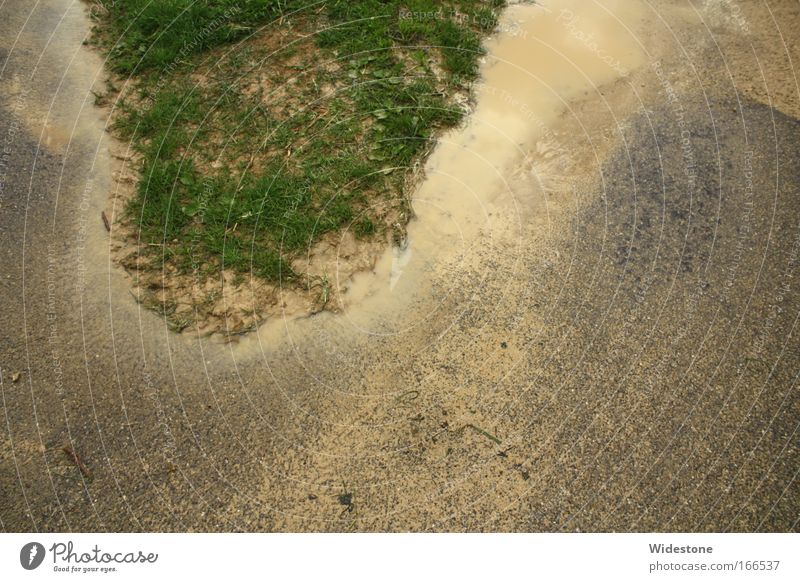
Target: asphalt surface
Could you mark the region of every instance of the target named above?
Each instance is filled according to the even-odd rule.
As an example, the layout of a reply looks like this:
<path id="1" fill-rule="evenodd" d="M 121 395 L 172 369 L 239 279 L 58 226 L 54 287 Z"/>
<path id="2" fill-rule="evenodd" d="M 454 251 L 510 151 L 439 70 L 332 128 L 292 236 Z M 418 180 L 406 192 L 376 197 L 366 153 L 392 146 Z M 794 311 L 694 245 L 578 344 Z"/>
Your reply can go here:
<path id="1" fill-rule="evenodd" d="M 419 322 L 401 334 L 356 333 L 343 315 L 323 314 L 232 345 L 169 332 L 164 321 L 133 302 L 126 281 L 109 261 L 108 239 L 99 216 L 108 203 L 111 168 L 102 121 L 88 93 L 101 63 L 80 45 L 88 30 L 78 7 L 60 3 L 24 10 L 20 1 L 0 7 L 2 50 L 0 141 L 5 148 L 0 219 L 0 354 L 2 414 L 0 457 L 0 527 L 6 531 L 450 530 L 489 531 L 795 531 L 798 526 L 798 401 L 800 285 L 800 129 L 793 90 L 772 108 L 759 92 L 739 91 L 718 55 L 747 59 L 748 46 L 697 47 L 691 61 L 716 72 L 697 81 L 690 68 L 677 69 L 676 99 L 657 98 L 629 113 L 576 208 L 553 216 L 545 237 L 535 204 L 514 218 L 515 227 L 432 277 L 430 298 L 421 298 L 397 317 Z M 756 26 L 754 34 L 777 35 L 774 22 Z M 63 451 L 68 444 L 81 462 Z"/>

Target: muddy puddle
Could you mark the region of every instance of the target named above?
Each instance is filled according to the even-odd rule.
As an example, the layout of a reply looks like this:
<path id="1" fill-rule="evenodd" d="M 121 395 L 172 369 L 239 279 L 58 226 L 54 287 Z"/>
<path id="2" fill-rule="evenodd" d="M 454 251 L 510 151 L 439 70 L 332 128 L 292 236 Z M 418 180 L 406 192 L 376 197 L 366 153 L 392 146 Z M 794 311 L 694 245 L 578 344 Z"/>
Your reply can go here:
<path id="1" fill-rule="evenodd" d="M 318 314 L 316 320 L 341 319 L 335 323 L 359 334 L 386 336 L 406 333 L 422 326 L 437 313 L 446 298 L 465 285 L 460 273 L 473 272 L 470 285 L 479 287 L 487 269 L 494 268 L 485 260 L 495 254 L 512 255 L 511 265 L 532 220 L 551 229 L 558 213 L 574 209 L 574 201 L 553 195 L 553 184 L 567 172 L 576 173 L 567 180 L 574 185 L 580 172 L 589 180 L 592 169 L 573 167 L 577 158 L 566 136 L 555 137 L 559 125 L 565 132 L 579 132 L 578 141 L 587 141 L 589 130 L 574 118 L 573 101 L 600 97 L 600 90 L 626 80 L 645 60 L 645 50 L 635 31 L 640 30 L 645 12 L 642 3 L 633 1 L 584 2 L 579 0 L 557 0 L 541 4 L 517 4 L 507 7 L 501 18 L 496 32 L 486 44 L 487 53 L 481 63 L 481 80 L 475 89 L 473 105 L 465 125 L 442 136 L 424 167 L 424 178 L 412 196 L 415 217 L 409 225 L 406 246 L 386 249 L 372 271 L 358 273 L 352 278 L 333 276 L 340 315 Z M 245 353 L 248 346 L 274 343 L 283 334 L 302 334 L 308 318 L 286 318 L 263 325 L 257 338 L 244 339 L 237 351 Z M 601 153 L 589 146 L 588 153 L 597 164 Z M 616 120 L 605 112 L 603 123 L 613 126 Z"/>
<path id="2" fill-rule="evenodd" d="M 310 342 L 325 327 L 338 342 L 410 334 L 407 341 L 432 333 L 431 320 L 456 320 L 461 308 L 442 314 L 443 305 L 454 297 L 479 293 L 485 279 L 501 266 L 512 278 L 533 230 L 556 235 L 560 216 L 575 212 L 577 182 L 595 180 L 603 153 L 614 139 L 596 142 L 598 132 L 609 133 L 618 122 L 606 102 L 616 91 L 631 99 L 630 76 L 644 63 L 646 51 L 637 33 L 647 13 L 641 2 L 612 0 L 588 3 L 577 0 L 555 0 L 542 4 L 514 3 L 503 12 L 496 33 L 488 40 L 470 113 L 463 126 L 442 136 L 425 165 L 422 180 L 412 196 L 415 217 L 409 225 L 406 246 L 386 249 L 372 271 L 359 273 L 351 278 L 332 273 L 338 312 L 297 317 L 296 311 L 268 319 L 256 332 L 239 337 L 234 346 L 221 346 L 217 338 L 200 342 L 216 357 L 246 359 L 250 355 Z M 11 94 L 24 97 L 27 129 L 39 145 L 62 159 L 53 212 L 59 211 L 58 199 L 67 195 L 77 211 L 78 250 L 64 263 L 66 269 L 80 269 L 82 279 L 74 296 L 81 313 L 99 306 L 112 314 L 116 329 L 136 329 L 135 336 L 183 349 L 197 345 L 197 337 L 169 334 L 162 318 L 137 304 L 131 294 L 131 278 L 114 265 L 113 247 L 98 218 L 104 209 L 111 217 L 122 211 L 125 186 L 116 180 L 127 147 L 113 140 L 93 100 L 106 81 L 100 56 L 83 45 L 91 31 L 83 4 L 63 1 L 57 8 L 35 8 L 27 26 L 21 25 L 9 63 Z M 575 109 L 578 102 L 600 103 L 600 109 L 581 116 Z"/>
<path id="3" fill-rule="evenodd" d="M 560 212 L 574 210 L 575 201 L 552 185 L 569 172 L 575 172 L 575 156 L 556 128 L 569 126 L 573 102 L 597 96 L 600 90 L 623 81 L 644 62 L 644 50 L 633 31 L 640 27 L 644 12 L 641 3 L 627 1 L 587 2 L 560 0 L 541 4 L 517 4 L 506 8 L 481 64 L 481 80 L 475 88 L 473 106 L 464 126 L 442 136 L 424 167 L 424 177 L 412 197 L 415 216 L 409 226 L 406 246 L 386 249 L 373 270 L 350 277 L 331 275 L 339 312 L 297 317 L 296 311 L 266 320 L 257 333 L 241 337 L 232 352 L 238 357 L 284 343 L 289 335 L 291 345 L 322 325 L 335 327 L 335 334 L 391 336 L 422 329 L 432 317 L 439 317 L 443 301 L 467 286 L 479 288 L 492 266 L 486 259 L 500 253 L 511 271 L 532 221 L 552 230 Z M 74 168 L 69 156 L 81 156 L 82 181 L 65 183 L 64 192 L 79 200 L 84 248 L 79 263 L 87 266 L 85 287 L 77 297 L 86 305 L 113 303 L 116 325 L 159 330 L 164 320 L 131 302 L 131 280 L 113 265 L 113 251 L 103 230 L 84 227 L 105 209 L 112 216 L 121 211 L 125 194 L 113 176 L 125 169 L 108 151 L 124 155 L 125 145 L 113 142 L 94 106 L 94 92 L 101 93 L 105 78 L 100 55 L 81 46 L 89 33 L 83 5 L 65 2 L 58 10 L 41 11 L 36 27 L 23 28 L 16 42 L 19 48 L 38 52 L 30 79 L 13 77 L 11 91 L 25 95 L 28 129 L 42 147 L 64 158 L 64 167 Z M 567 131 L 588 133 L 582 123 L 573 120 Z M 169 338 L 172 345 L 190 345 L 195 339 Z M 210 340 L 207 349 L 218 351 L 217 341 Z M 40 36 L 50 30 L 43 50 Z M 463 280 L 463 273 L 471 273 L 468 284 Z M 574 185 L 575 175 L 564 181 Z"/>

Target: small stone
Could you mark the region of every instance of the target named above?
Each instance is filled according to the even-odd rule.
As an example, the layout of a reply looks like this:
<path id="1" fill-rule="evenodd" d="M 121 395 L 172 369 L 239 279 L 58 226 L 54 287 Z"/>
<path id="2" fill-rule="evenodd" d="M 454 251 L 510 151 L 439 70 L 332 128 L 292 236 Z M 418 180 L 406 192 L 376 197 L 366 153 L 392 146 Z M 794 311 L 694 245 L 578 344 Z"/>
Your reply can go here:
<path id="1" fill-rule="evenodd" d="M 11 375 L 11 381 L 14 383 L 18 382 L 21 376 L 22 375 L 18 372 L 16 372 Z"/>

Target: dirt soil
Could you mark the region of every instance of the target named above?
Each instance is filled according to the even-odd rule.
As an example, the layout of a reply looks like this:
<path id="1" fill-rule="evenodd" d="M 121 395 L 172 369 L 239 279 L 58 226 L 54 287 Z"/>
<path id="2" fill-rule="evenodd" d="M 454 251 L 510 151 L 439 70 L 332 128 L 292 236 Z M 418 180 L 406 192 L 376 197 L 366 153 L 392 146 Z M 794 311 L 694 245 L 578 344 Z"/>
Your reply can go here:
<path id="1" fill-rule="evenodd" d="M 90 89 L 104 82 L 103 63 L 82 44 L 90 29 L 82 6 L 61 0 L 34 7 L 12 0 L 1 7 L 0 138 L 4 144 L 0 197 L 0 330 L 0 390 L 4 420 L 0 438 L 0 527 L 12 531 L 797 531 L 800 503 L 797 492 L 800 348 L 798 337 L 800 226 L 800 92 L 793 67 L 799 58 L 800 9 L 795 1 L 569 1 L 509 6 L 488 48 L 470 122 L 440 140 L 415 195 L 407 248 L 386 250 L 368 273 L 332 278 L 339 313 L 273 318 L 235 343 L 170 330 L 165 319 L 133 301 L 125 274 L 112 262 L 112 244 L 100 218 L 113 190 L 113 145 Z"/>

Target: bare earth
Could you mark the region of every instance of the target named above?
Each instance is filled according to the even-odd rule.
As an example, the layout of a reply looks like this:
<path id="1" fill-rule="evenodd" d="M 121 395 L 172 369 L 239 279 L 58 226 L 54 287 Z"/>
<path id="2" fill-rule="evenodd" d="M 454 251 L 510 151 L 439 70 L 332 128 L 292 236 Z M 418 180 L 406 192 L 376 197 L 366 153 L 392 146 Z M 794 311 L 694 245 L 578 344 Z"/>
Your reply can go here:
<path id="1" fill-rule="evenodd" d="M 798 374 L 800 370 L 800 93 L 794 65 L 800 61 L 800 6 L 795 0 L 602 2 L 557 1 L 509 7 L 489 48 L 473 114 L 466 126 L 441 138 L 416 194 L 407 250 L 388 249 L 371 272 L 336 280 L 339 313 L 277 316 L 236 343 L 170 331 L 162 318 L 134 302 L 99 215 L 115 206 L 111 138 L 90 89 L 103 83 L 102 60 L 82 45 L 90 30 L 82 5 L 60 0 L 37 5 L 11 0 L 0 6 L 0 184 L 0 397 L 0 527 L 7 531 L 451 531 L 795 531 L 798 527 Z"/>

